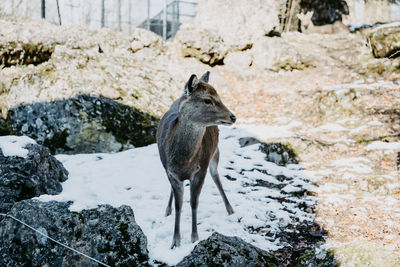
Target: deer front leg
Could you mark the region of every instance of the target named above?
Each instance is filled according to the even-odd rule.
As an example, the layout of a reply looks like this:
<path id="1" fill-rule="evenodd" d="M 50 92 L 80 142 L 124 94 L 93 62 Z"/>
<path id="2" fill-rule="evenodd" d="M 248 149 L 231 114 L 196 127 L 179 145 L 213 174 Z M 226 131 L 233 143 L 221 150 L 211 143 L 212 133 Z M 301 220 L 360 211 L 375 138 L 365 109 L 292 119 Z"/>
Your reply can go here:
<path id="1" fill-rule="evenodd" d="M 171 247 L 172 250 L 175 247 L 179 247 L 180 245 L 181 238 L 180 237 L 180 223 L 181 211 L 183 199 L 183 193 L 184 191 L 183 182 L 171 176 L 170 180 L 175 200 L 175 225 L 174 230 L 173 241 Z"/>
<path id="2" fill-rule="evenodd" d="M 227 198 L 222 186 L 217 169 L 219 160 L 219 149 L 217 149 L 213 157 L 210 162 L 209 169 L 212 178 L 216 185 L 223 200 L 225 207 L 227 211 L 228 215 L 230 215 L 234 213 L 234 211 Z"/>
<path id="3" fill-rule="evenodd" d="M 197 226 L 197 212 L 199 197 L 202 187 L 206 173 L 206 171 L 199 171 L 191 182 L 190 187 L 190 201 L 192 212 L 192 230 L 191 239 L 192 243 L 198 240 L 199 239 L 198 235 Z"/>
<path id="4" fill-rule="evenodd" d="M 172 188 L 171 187 L 171 191 L 168 203 L 165 214 L 165 218 L 166 217 L 170 215 L 171 215 L 172 211 L 172 205 L 173 197 L 174 193 Z"/>

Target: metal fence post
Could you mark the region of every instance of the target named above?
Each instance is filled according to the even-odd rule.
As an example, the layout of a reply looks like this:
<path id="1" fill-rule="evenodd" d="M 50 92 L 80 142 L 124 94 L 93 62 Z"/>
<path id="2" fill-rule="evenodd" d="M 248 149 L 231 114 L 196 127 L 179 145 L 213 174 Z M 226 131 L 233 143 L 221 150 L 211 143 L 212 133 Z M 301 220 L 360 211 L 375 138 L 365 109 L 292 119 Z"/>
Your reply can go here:
<path id="1" fill-rule="evenodd" d="M 44 20 L 45 17 L 45 0 L 42 0 L 41 3 L 41 15 Z"/>
<path id="2" fill-rule="evenodd" d="M 121 0 L 117 0 L 117 8 L 118 8 L 117 12 L 117 16 L 118 30 L 119 31 L 121 32 L 122 31 L 121 22 Z"/>
<path id="3" fill-rule="evenodd" d="M 163 17 L 163 38 L 165 42 L 167 38 L 167 0 L 164 0 Z"/>
<path id="4" fill-rule="evenodd" d="M 147 0 L 147 30 L 150 30 L 150 0 Z"/>
<path id="5" fill-rule="evenodd" d="M 105 27 L 104 26 L 105 12 L 105 0 L 102 0 L 101 3 L 101 28 Z"/>

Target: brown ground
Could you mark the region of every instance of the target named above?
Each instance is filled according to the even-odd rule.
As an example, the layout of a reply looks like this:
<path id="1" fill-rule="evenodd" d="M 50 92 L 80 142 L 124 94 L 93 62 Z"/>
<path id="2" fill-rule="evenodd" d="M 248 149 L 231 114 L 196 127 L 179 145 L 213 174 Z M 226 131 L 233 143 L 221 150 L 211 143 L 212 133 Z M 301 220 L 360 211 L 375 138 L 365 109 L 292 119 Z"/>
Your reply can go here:
<path id="1" fill-rule="evenodd" d="M 257 118 L 255 123 L 274 125 L 280 125 L 274 118 L 283 117 L 302 122 L 301 126 L 291 129 L 297 137 L 281 138 L 281 142 L 290 144 L 299 155 L 307 171 L 315 177 L 315 183 L 320 186 L 316 189 L 319 198 L 316 221 L 328 232 L 328 242 L 336 249 L 336 256 L 345 266 L 365 266 L 363 260 L 371 266 L 399 266 L 400 262 L 400 189 L 396 150 L 389 151 L 379 150 L 366 151 L 365 147 L 373 141 L 381 140 L 395 142 L 399 140 L 400 102 L 400 72 L 386 72 L 378 65 L 388 61 L 372 59 L 370 52 L 360 35 L 344 36 L 313 36 L 295 35 L 287 38 L 295 40 L 297 48 L 311 51 L 317 56 L 316 67 L 298 71 L 274 73 L 263 73 L 255 79 L 238 79 L 236 75 L 223 66 L 218 67 L 219 71 L 229 83 L 229 91 L 223 91 L 223 98 L 227 105 L 235 111 L 240 123 L 246 123 L 247 119 Z M 332 90 L 320 92 L 323 87 L 354 82 L 361 79 L 359 88 L 352 88 L 357 96 L 345 95 L 342 99 Z M 337 123 L 347 129 L 340 131 L 312 132 L 311 129 L 327 123 Z M 345 167 L 336 165 L 331 161 L 358 157 L 363 158 L 356 163 L 363 163 L 359 169 L 350 160 Z M 385 86 L 380 82 L 373 91 L 367 86 L 382 80 L 393 82 Z M 370 121 L 380 121 L 381 125 L 366 125 Z M 340 121 L 353 117 L 352 121 Z M 361 126 L 358 131 L 350 131 Z"/>

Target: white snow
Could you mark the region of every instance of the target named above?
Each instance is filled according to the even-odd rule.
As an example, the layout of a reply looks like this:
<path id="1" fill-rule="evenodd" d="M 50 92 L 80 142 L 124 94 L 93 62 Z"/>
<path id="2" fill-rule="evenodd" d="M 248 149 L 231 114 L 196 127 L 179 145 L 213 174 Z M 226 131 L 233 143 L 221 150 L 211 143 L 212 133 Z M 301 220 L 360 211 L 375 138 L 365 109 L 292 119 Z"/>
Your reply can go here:
<path id="1" fill-rule="evenodd" d="M 302 170 L 293 166 L 289 169 L 264 160 L 265 154 L 258 150 L 258 144 L 241 148 L 237 139 L 250 134 L 242 129 L 220 127 L 220 155 L 219 172 L 227 196 L 235 211 L 234 215 L 228 216 L 218 191 L 208 173 L 200 197 L 198 212 L 198 228 L 200 240 L 206 239 L 215 231 L 228 236 L 237 236 L 254 245 L 266 250 L 275 250 L 279 248 L 278 239 L 261 233 L 252 233 L 249 227 L 255 228 L 264 227 L 273 235 L 281 231 L 279 227 L 296 221 L 313 220 L 314 215 L 303 211 L 294 205 L 304 201 L 307 205 L 315 203 L 315 197 L 310 196 L 299 198 L 286 193 L 298 191 L 304 188 L 310 189 L 311 185 Z M 184 256 L 189 254 L 195 245 L 190 242 L 191 228 L 191 210 L 189 202 L 189 187 L 186 185 L 181 222 L 181 231 L 182 243 L 180 248 L 170 249 L 173 234 L 174 216 L 164 217 L 165 210 L 170 192 L 170 185 L 160 161 L 157 146 L 153 144 L 146 147 L 137 148 L 114 154 L 96 154 L 62 155 L 56 156 L 69 171 L 69 179 L 63 183 L 63 192 L 57 196 L 44 195 L 38 198 L 43 201 L 57 200 L 62 201 L 74 201 L 70 209 L 76 211 L 95 207 L 100 204 L 110 204 L 116 207 L 125 204 L 132 207 L 137 222 L 147 236 L 150 259 L 176 265 Z M 267 181 L 273 184 L 280 183 L 281 187 L 265 187 L 256 185 L 257 180 Z M 292 178 L 283 182 L 279 182 L 274 176 L 280 174 Z M 291 201 L 278 201 L 282 197 Z M 230 175 L 230 180 L 226 179 L 226 175 Z M 254 186 L 244 186 L 250 183 Z M 245 128 L 257 129 L 249 126 Z"/>
<path id="2" fill-rule="evenodd" d="M 301 122 L 297 121 L 293 121 L 289 123 L 289 124 L 281 126 L 264 125 L 246 124 L 240 124 L 237 126 L 247 131 L 247 136 L 251 136 L 259 139 L 262 140 L 278 138 L 289 137 L 294 135 L 294 133 L 290 130 L 295 127 L 301 126 Z"/>
<path id="3" fill-rule="evenodd" d="M 0 136 L 0 149 L 1 149 L 4 156 L 8 157 L 15 156 L 25 158 L 27 157 L 29 150 L 24 148 L 29 144 L 35 144 L 36 142 L 32 139 L 26 136 Z"/>
<path id="4" fill-rule="evenodd" d="M 376 141 L 374 142 L 373 142 L 367 146 L 365 148 L 366 151 L 375 150 L 400 150 L 400 142 L 388 142 Z"/>

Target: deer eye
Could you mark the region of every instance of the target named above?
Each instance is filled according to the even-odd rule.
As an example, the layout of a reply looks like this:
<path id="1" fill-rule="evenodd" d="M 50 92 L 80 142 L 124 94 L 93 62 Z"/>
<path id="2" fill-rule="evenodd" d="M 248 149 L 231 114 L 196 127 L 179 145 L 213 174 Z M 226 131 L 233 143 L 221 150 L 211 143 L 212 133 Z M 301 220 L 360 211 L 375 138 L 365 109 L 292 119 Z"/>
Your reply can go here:
<path id="1" fill-rule="evenodd" d="M 208 105 L 213 103 L 210 101 L 212 100 L 207 99 L 204 99 L 204 103 Z"/>

